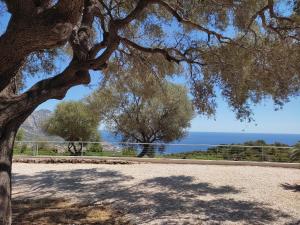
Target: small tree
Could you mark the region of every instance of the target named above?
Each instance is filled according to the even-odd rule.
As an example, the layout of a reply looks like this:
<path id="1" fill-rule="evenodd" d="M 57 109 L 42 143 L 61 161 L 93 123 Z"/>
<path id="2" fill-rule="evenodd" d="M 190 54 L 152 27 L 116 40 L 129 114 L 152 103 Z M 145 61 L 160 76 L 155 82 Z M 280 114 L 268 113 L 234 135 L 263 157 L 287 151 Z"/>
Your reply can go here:
<path id="1" fill-rule="evenodd" d="M 135 142 L 142 143 L 142 150 L 138 156 L 142 157 L 146 155 L 150 157 L 154 156 L 155 151 L 159 145 L 152 145 L 149 143 L 166 143 L 180 139 L 185 136 L 185 128 L 190 127 L 190 121 L 193 116 L 193 109 L 192 104 L 187 95 L 187 90 L 183 86 L 177 85 L 171 83 L 155 84 L 147 90 L 152 89 L 152 94 L 144 93 L 139 82 L 128 83 L 128 85 L 120 85 L 116 82 L 110 82 L 107 86 L 94 93 L 88 100 L 94 110 L 99 110 L 102 116 L 104 121 L 110 130 L 116 135 L 120 135 L 125 142 Z"/>
<path id="2" fill-rule="evenodd" d="M 23 141 L 25 134 L 24 130 L 21 128 L 20 128 L 17 133 L 16 136 L 15 140 L 16 138 L 16 141 Z"/>
<path id="3" fill-rule="evenodd" d="M 98 117 L 94 116 L 87 106 L 87 105 L 81 102 L 70 101 L 68 102 L 63 102 L 58 105 L 55 111 L 53 116 L 47 120 L 43 126 L 44 130 L 48 133 L 52 135 L 57 135 L 63 138 L 69 142 L 68 147 L 68 151 L 73 155 L 78 155 L 82 152 L 83 144 L 79 141 L 99 141 L 99 135 L 97 129 L 99 121 Z M 75 145 L 79 142 L 79 147 Z"/>

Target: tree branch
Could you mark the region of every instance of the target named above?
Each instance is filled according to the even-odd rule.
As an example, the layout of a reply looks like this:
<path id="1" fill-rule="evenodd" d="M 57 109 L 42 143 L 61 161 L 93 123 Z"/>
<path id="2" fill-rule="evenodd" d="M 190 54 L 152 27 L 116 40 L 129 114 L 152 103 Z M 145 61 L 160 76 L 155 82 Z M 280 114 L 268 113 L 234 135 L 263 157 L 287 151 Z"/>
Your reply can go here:
<path id="1" fill-rule="evenodd" d="M 31 15 L 35 8 L 35 4 L 34 4 L 33 0 L 5 0 L 5 2 L 7 6 L 8 10 L 13 16 L 17 17 L 26 15 L 29 16 Z"/>
<path id="2" fill-rule="evenodd" d="M 164 56 L 168 61 L 173 61 L 177 63 L 180 63 L 181 60 L 178 59 L 169 54 L 168 50 L 167 49 L 155 48 L 149 48 L 136 44 L 136 43 L 129 40 L 125 38 L 121 38 L 121 42 L 134 48 L 140 51 L 149 53 L 153 54 L 160 54 Z"/>
<path id="3" fill-rule="evenodd" d="M 133 20 L 137 18 L 140 14 L 147 6 L 148 4 L 152 3 L 151 1 L 147 0 L 139 0 L 139 1 L 133 11 L 128 14 L 125 18 L 121 19 L 119 19 L 115 20 L 115 24 L 118 26 L 123 26 L 129 23 Z"/>
<path id="4" fill-rule="evenodd" d="M 204 27 L 196 23 L 189 20 L 185 19 L 177 13 L 178 12 L 174 9 L 167 3 L 161 0 L 153 0 L 152 3 L 156 3 L 162 6 L 163 7 L 177 19 L 177 21 L 181 23 L 189 26 L 200 31 L 207 33 L 208 37 L 208 40 L 210 40 L 210 35 L 215 36 L 218 40 L 218 41 L 222 43 L 228 41 L 232 41 L 232 39 L 221 34 Z M 224 41 L 225 39 L 226 41 Z"/>

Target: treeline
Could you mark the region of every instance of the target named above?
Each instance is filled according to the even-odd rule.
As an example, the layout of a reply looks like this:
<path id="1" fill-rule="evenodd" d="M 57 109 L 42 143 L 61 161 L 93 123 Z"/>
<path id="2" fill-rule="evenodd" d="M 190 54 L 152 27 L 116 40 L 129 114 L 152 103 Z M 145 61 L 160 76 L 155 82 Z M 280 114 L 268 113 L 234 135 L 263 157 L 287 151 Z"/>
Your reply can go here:
<path id="1" fill-rule="evenodd" d="M 132 155 L 154 157 L 157 152 L 162 150 L 163 144 L 182 139 L 187 134 L 187 130 L 194 115 L 194 109 L 191 101 L 188 96 L 188 92 L 186 87 L 167 81 L 159 81 L 150 74 L 146 75 L 142 78 L 147 80 L 147 88 L 146 92 L 143 83 L 129 76 L 126 81 L 120 80 L 108 80 L 102 85 L 100 89 L 95 90 L 90 96 L 78 101 L 65 101 L 58 104 L 53 114 L 42 126 L 43 131 L 48 135 L 59 136 L 68 143 L 65 149 L 45 143 L 39 145 L 39 151 L 45 150 L 44 153 L 55 154 L 59 153 L 77 156 L 86 154 L 103 155 L 105 150 L 99 143 L 89 144 L 84 142 L 100 142 L 101 138 L 98 129 L 100 122 L 113 134 L 121 137 L 122 142 L 130 142 L 141 143 L 136 148 L 126 146 L 122 148 L 125 155 Z M 25 143 L 24 145 L 15 147 L 15 154 L 23 154 L 27 151 L 29 155 L 32 151 Z M 23 137 L 22 130 L 19 130 L 17 140 L 21 141 Z M 152 145 L 147 143 L 161 143 L 162 145 Z"/>
<path id="2" fill-rule="evenodd" d="M 249 141 L 242 144 L 238 144 L 224 145 L 215 147 L 211 147 L 204 151 L 194 151 L 168 154 L 163 157 L 169 158 L 192 159 L 200 159 L 223 160 L 248 161 L 258 161 L 281 162 L 300 162 L 300 142 L 291 148 L 285 148 L 291 146 L 277 142 L 273 144 L 268 144 L 262 140 L 258 140 L 256 141 Z"/>

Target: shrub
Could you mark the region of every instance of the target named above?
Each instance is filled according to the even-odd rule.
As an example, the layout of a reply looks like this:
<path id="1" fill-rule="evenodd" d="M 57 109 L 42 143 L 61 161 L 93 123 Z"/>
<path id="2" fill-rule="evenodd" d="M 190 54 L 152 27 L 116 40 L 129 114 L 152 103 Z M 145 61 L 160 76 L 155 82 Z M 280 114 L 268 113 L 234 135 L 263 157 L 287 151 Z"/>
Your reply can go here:
<path id="1" fill-rule="evenodd" d="M 21 154 L 25 153 L 28 147 L 27 148 L 27 144 L 23 143 L 21 146 L 20 151 Z"/>
<path id="2" fill-rule="evenodd" d="M 123 156 L 127 156 L 136 157 L 137 155 L 137 153 L 135 149 L 131 148 L 126 148 L 122 150 L 122 154 Z"/>
<path id="3" fill-rule="evenodd" d="M 89 144 L 87 149 L 89 150 L 87 151 L 96 152 L 102 152 L 103 150 L 102 145 L 99 143 L 91 143 L 93 144 Z"/>

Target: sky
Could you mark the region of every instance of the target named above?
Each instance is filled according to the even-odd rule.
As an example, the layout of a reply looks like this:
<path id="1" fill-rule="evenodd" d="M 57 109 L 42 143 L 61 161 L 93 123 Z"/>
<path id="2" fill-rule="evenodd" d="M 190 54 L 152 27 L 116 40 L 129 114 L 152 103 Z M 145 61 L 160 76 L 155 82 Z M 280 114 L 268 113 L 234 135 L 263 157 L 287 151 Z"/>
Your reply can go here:
<path id="1" fill-rule="evenodd" d="M 300 97 L 291 99 L 290 102 L 284 105 L 283 109 L 276 111 L 272 101 L 270 100 L 265 100 L 260 104 L 253 107 L 254 117 L 255 121 L 249 123 L 247 122 L 242 122 L 236 119 L 233 111 L 231 111 L 227 104 L 221 96 L 217 96 L 217 100 L 218 108 L 215 116 L 210 118 L 198 114 L 191 122 L 191 126 L 188 131 L 217 132 L 236 132 L 259 133 L 265 133 L 300 134 Z M 83 86 L 83 85 L 71 88 L 68 92 L 64 100 L 79 100 L 89 95 L 97 86 L 101 75 L 98 73 L 92 73 L 92 83 L 88 86 Z M 54 110 L 56 106 L 60 101 L 56 100 L 49 100 L 41 105 L 36 109 L 48 109 L 52 111 Z M 5 31 L 9 18 L 8 14 L 2 13 L 0 16 L 0 35 Z M 29 87 L 33 85 L 38 79 L 36 78 L 31 78 L 26 80 L 26 86 Z M 185 84 L 183 79 L 175 78 L 174 82 Z M 65 66 L 67 62 L 62 62 L 61 67 Z M 103 124 L 99 128 L 104 129 Z"/>

